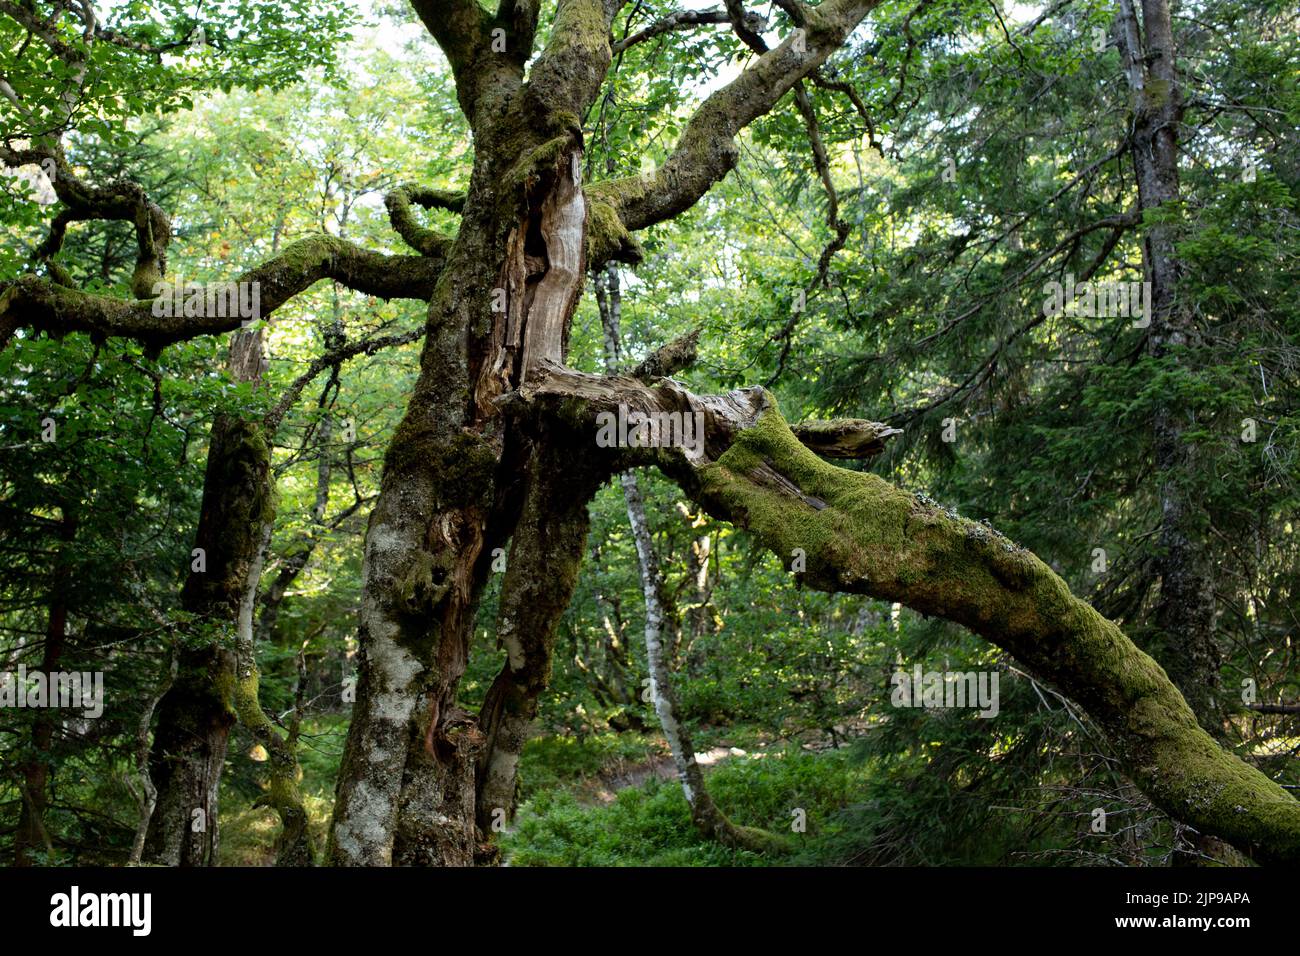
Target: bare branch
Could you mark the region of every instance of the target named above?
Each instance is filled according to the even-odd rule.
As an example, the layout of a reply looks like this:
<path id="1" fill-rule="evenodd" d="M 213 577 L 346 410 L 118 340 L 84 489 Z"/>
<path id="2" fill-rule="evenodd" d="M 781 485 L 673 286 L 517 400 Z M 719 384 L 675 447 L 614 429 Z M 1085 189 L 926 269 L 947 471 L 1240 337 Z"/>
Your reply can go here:
<path id="1" fill-rule="evenodd" d="M 327 351 L 315 358 L 308 366 L 285 390 L 262 421 L 267 434 L 274 434 L 290 408 L 295 404 L 305 387 L 324 370 L 360 355 L 372 355 L 381 350 L 417 341 L 424 336 L 426 330 L 422 327 L 408 331 L 356 341 Z"/>
<path id="2" fill-rule="evenodd" d="M 877 456 L 884 451 L 887 438 L 902 434 L 902 430 L 877 422 L 860 419 L 836 419 L 832 420 L 811 420 L 789 426 L 794 435 L 804 445 L 824 457 L 842 459 L 864 459 Z"/>
<path id="3" fill-rule="evenodd" d="M 693 365 L 696 361 L 698 344 L 701 328 L 696 329 L 667 343 L 650 354 L 630 373 L 632 377 L 642 380 L 670 376 Z"/>
<path id="4" fill-rule="evenodd" d="M 641 30 L 612 44 L 612 53 L 616 56 L 633 46 L 653 39 L 669 32 L 688 29 L 700 25 L 725 24 L 729 22 L 729 15 L 724 9 L 704 10 L 706 11 L 679 10 L 669 14 L 661 19 L 653 22 Z"/>
<path id="5" fill-rule="evenodd" d="M 1300 703 L 1293 703 L 1289 704 L 1281 703 L 1277 704 L 1259 703 L 1247 705 L 1248 709 L 1255 712 L 1264 714 L 1277 715 L 1300 714 Z"/>

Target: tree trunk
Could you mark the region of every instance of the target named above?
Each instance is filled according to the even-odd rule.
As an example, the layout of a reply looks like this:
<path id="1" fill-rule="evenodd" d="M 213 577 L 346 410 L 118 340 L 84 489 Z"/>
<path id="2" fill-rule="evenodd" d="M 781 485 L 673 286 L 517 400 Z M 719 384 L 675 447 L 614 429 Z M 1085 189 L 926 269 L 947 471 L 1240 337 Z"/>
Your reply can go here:
<path id="1" fill-rule="evenodd" d="M 467 657 L 473 621 L 495 547 L 504 546 L 519 519 L 518 486 L 542 500 L 549 494 L 542 476 L 530 463 L 532 444 L 524 437 L 507 435 L 494 401 L 543 359 L 561 360 L 582 279 L 586 215 L 580 180 L 581 152 L 571 131 L 520 129 L 503 113 L 501 129 L 486 128 L 457 239 L 432 297 L 419 379 L 387 453 L 380 495 L 371 515 L 365 543 L 357 699 L 338 782 L 329 856 L 336 864 L 470 864 L 485 850 L 476 826 L 476 768 L 483 763 L 488 803 L 508 804 L 502 776 L 516 743 L 509 728 L 489 723 L 490 740 L 455 700 Z M 503 676 L 493 706 L 521 691 L 526 698 L 540 690 L 536 675 Z M 575 513 L 560 506 L 556 532 L 567 554 L 580 522 Z M 520 570 L 511 587 L 530 588 L 525 568 L 543 557 L 515 551 L 511 561 Z M 522 133 L 525 143 L 508 152 L 490 148 L 492 136 L 507 135 L 517 144 Z M 539 650 L 551 640 L 539 631 L 526 637 Z M 529 672 L 549 672 L 549 662 L 524 663 Z"/>
<path id="2" fill-rule="evenodd" d="M 276 866 L 306 866 L 312 864 L 314 855 L 308 828 L 308 818 L 298 785 L 299 767 L 294 742 L 281 736 L 259 702 L 260 673 L 256 660 L 254 626 L 254 610 L 265 550 L 270 538 L 271 525 L 268 517 L 262 533 L 262 542 L 249 566 L 236 624 L 235 680 L 230 690 L 231 702 L 239 721 L 268 753 L 268 791 L 256 802 L 274 808 L 282 824 L 276 843 Z"/>
<path id="3" fill-rule="evenodd" d="M 196 548 L 203 550 L 202 564 L 193 563 L 182 592 L 182 608 L 193 617 L 196 634 L 178 656 L 178 674 L 160 704 L 158 726 L 149 762 L 157 798 L 145 843 L 145 860 L 166 865 L 215 865 L 219 843 L 219 786 L 231 727 L 238 718 L 270 753 L 270 786 L 266 801 L 278 811 L 283 825 L 277 855 L 280 863 L 310 863 L 305 814 L 296 784 L 297 760 L 274 730 L 258 701 L 259 676 L 254 656 L 252 611 L 264 548 L 274 514 L 269 445 L 261 423 L 222 414 L 215 418 L 210 438 Z M 238 332 L 231 341 L 231 374 L 237 381 L 260 382 L 263 361 L 260 331 Z"/>
<path id="4" fill-rule="evenodd" d="M 150 756 L 150 774 L 157 797 L 145 840 L 144 859 L 149 863 L 172 866 L 194 866 L 215 865 L 219 841 L 217 813 L 219 785 L 230 728 L 234 720 L 218 687 L 229 681 L 234 668 L 230 653 L 215 645 L 180 651 L 176 678 L 159 706 L 158 724 Z"/>
<path id="5" fill-rule="evenodd" d="M 47 807 L 52 743 L 56 722 L 54 709 L 39 710 L 33 722 L 30 753 L 22 768 L 22 781 L 20 785 L 21 808 L 14 840 L 15 866 L 31 865 L 30 851 L 38 849 L 53 850 L 44 822 L 44 815 Z M 46 632 L 42 656 L 41 669 L 47 680 L 59 667 L 66 644 L 68 608 L 66 593 L 68 568 L 77 525 L 75 512 L 65 502 L 59 527 L 60 542 L 51 578 Z"/>
<path id="6" fill-rule="evenodd" d="M 542 435 L 530 460 L 521 519 L 515 529 L 501 593 L 497 625 L 498 642 L 506 648 L 508 659 L 490 688 L 478 718 L 486 740 L 478 765 L 477 823 L 484 833 L 498 830 L 514 814 L 518 761 L 537 710 L 538 698 L 549 682 L 556 628 L 571 599 L 586 544 L 589 522 L 587 505 L 601 481 L 582 474 L 580 451 Z"/>
<path id="7" fill-rule="evenodd" d="M 137 805 L 138 813 L 136 830 L 127 861 L 128 866 L 139 865 L 143 858 L 146 839 L 157 802 L 157 790 L 149 773 L 150 733 L 154 714 L 175 678 L 177 666 L 176 652 L 174 647 L 170 657 L 168 670 L 159 688 L 141 714 L 136 730 L 135 769 L 134 781 L 129 773 L 126 778 L 126 785 Z"/>
<path id="8" fill-rule="evenodd" d="M 1213 733 L 1220 734 L 1222 718 L 1218 704 L 1222 655 L 1215 633 L 1214 565 L 1206 549 L 1208 518 L 1195 486 L 1201 480 L 1195 447 L 1183 436 L 1196 425 L 1193 411 L 1175 397 L 1159 404 L 1152 423 L 1153 454 L 1162 516 L 1155 565 L 1161 584 L 1155 616 L 1159 657 L 1202 725 Z M 1142 25 L 1140 30 L 1133 0 L 1120 0 L 1119 35 L 1126 73 L 1134 99 L 1131 153 L 1137 179 L 1139 207 L 1145 216 L 1179 200 L 1178 140 L 1183 108 L 1168 0 L 1142 0 Z M 1143 255 L 1146 278 L 1151 284 L 1149 346 L 1153 357 L 1179 363 L 1179 350 L 1191 344 L 1196 330 L 1190 305 L 1177 289 L 1184 269 L 1175 248 L 1179 228 L 1173 223 L 1145 224 Z"/>
<path id="9" fill-rule="evenodd" d="M 676 770 L 696 828 L 704 835 L 726 846 L 761 852 L 778 852 L 787 848 L 782 840 L 765 830 L 736 825 L 718 808 L 707 789 L 688 729 L 681 720 L 663 647 L 664 604 L 660 598 L 662 583 L 657 559 L 647 525 L 642 496 L 634 474 L 628 470 L 620 478 L 638 555 L 646 606 L 645 634 L 651 698 L 664 735 L 669 744 Z"/>

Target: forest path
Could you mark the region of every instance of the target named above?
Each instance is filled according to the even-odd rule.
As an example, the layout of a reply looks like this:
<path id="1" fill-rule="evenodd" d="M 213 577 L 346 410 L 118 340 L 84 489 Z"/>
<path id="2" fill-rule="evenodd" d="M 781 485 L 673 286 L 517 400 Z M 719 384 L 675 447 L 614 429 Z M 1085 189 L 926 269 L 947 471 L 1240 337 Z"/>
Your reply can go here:
<path id="1" fill-rule="evenodd" d="M 587 779 L 572 788 L 578 803 L 591 807 L 606 805 L 613 802 L 619 792 L 630 787 L 639 787 L 652 778 L 668 781 L 676 778 L 676 767 L 670 754 L 664 754 L 653 758 L 627 763 L 622 762 Z M 696 761 L 703 767 L 711 767 L 729 758 L 747 755 L 747 751 L 734 747 L 716 746 L 706 751 L 695 753 Z M 507 834 L 514 832 L 517 825 L 513 819 L 502 831 Z M 509 867 L 509 856 L 503 852 L 500 865 Z"/>
<path id="2" fill-rule="evenodd" d="M 627 788 L 640 786 L 650 779 L 671 780 L 676 778 L 676 768 L 671 755 L 664 755 L 655 758 L 607 769 L 584 783 L 575 792 L 582 803 L 608 804 L 615 800 L 618 792 Z M 733 747 L 717 746 L 705 751 L 695 753 L 696 762 L 703 767 L 709 767 L 731 757 L 747 755 L 745 750 Z"/>

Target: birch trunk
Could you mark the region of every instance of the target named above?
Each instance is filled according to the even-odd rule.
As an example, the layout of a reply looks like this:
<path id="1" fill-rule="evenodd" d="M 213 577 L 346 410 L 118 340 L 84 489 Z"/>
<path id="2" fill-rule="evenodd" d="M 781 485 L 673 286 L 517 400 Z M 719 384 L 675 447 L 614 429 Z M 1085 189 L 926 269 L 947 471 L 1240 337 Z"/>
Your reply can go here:
<path id="1" fill-rule="evenodd" d="M 646 517 L 644 500 L 634 471 L 624 471 L 619 478 L 636 549 L 645 608 L 644 638 L 646 646 L 650 697 L 662 731 L 669 745 L 676 771 L 695 826 L 702 834 L 727 846 L 748 849 L 758 852 L 782 849 L 781 841 L 765 831 L 736 825 L 717 807 L 707 789 L 688 729 L 683 723 L 673 689 L 663 639 L 666 614 L 661 571 Z M 621 349 L 621 290 L 617 268 L 611 263 L 596 283 L 598 304 L 604 332 L 606 370 L 610 374 L 617 374 Z"/>

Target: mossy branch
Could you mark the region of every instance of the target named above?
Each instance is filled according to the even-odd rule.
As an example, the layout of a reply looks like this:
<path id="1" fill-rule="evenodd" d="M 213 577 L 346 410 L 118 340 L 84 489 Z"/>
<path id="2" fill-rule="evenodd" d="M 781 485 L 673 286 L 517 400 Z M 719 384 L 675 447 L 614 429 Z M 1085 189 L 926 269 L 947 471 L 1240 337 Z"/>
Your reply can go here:
<path id="1" fill-rule="evenodd" d="M 100 337 L 129 337 L 154 348 L 203 335 L 231 331 L 245 321 L 240 315 L 154 315 L 154 301 L 147 299 L 128 300 L 74 290 L 31 274 L 0 287 L 0 348 L 5 347 L 17 328 L 26 328 L 56 336 L 82 331 Z M 235 283 L 258 283 L 261 319 L 269 316 L 289 300 L 323 279 L 334 279 L 350 289 L 385 299 L 400 298 L 428 300 L 444 264 L 437 256 L 391 256 L 367 250 L 336 237 L 316 236 L 294 243 L 277 256 L 236 278 Z"/>
<path id="2" fill-rule="evenodd" d="M 520 390 L 519 400 L 592 437 L 591 455 L 606 454 L 614 471 L 636 464 L 655 464 L 713 516 L 747 529 L 763 545 L 784 558 L 800 548 L 807 558 L 801 582 L 822 590 L 863 594 L 959 623 L 1015 656 L 1026 668 L 1079 703 L 1103 730 L 1128 773 L 1158 808 L 1207 835 L 1217 836 L 1264 863 L 1300 861 L 1300 803 L 1278 784 L 1221 747 L 1200 727 L 1187 703 L 1159 665 L 1088 604 L 1072 594 L 1065 582 L 1037 557 L 990 528 L 894 486 L 875 475 L 842 469 L 820 459 L 786 424 L 769 392 L 754 387 L 719 396 L 696 396 L 669 379 L 650 387 L 627 377 L 600 377 L 551 366 Z M 705 421 L 704 448 L 597 449 L 596 413 L 619 405 L 648 414 L 670 411 L 702 413 Z"/>
<path id="3" fill-rule="evenodd" d="M 465 198 L 463 194 L 405 183 L 392 190 L 384 199 L 391 225 L 409 246 L 424 256 L 445 257 L 454 239 L 437 231 L 421 226 L 417 221 L 411 209 L 412 203 L 427 209 L 440 208 L 459 213 L 463 209 Z"/>
<path id="4" fill-rule="evenodd" d="M 550 40 L 530 69 L 527 90 L 528 100 L 538 108 L 542 116 L 569 114 L 575 117 L 582 115 L 596 98 L 612 59 L 609 38 L 613 6 L 604 0 L 558 0 Z"/>
<path id="5" fill-rule="evenodd" d="M 61 251 L 69 223 L 83 221 L 124 221 L 132 224 L 136 232 L 137 258 L 132 280 L 132 293 L 141 298 L 148 296 L 153 285 L 166 272 L 166 255 L 171 236 L 171 222 L 164 210 L 151 200 L 141 185 L 131 180 L 120 179 L 103 186 L 88 184 L 76 175 L 59 145 L 33 149 L 14 150 L 0 143 L 0 164 L 15 168 L 23 165 L 52 163 L 50 182 L 64 209 L 53 219 L 47 238 L 36 251 L 36 259 L 50 264 L 53 270 L 59 269 L 51 260 Z"/>

